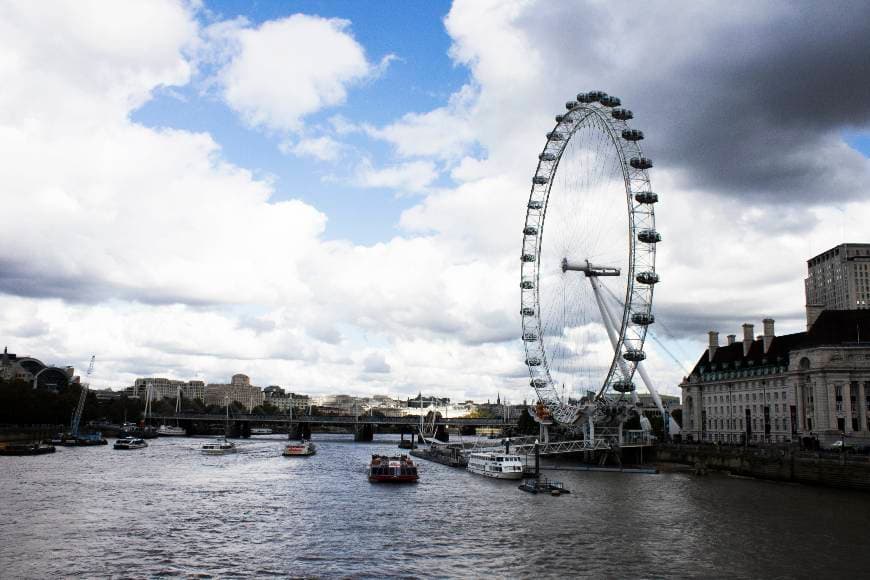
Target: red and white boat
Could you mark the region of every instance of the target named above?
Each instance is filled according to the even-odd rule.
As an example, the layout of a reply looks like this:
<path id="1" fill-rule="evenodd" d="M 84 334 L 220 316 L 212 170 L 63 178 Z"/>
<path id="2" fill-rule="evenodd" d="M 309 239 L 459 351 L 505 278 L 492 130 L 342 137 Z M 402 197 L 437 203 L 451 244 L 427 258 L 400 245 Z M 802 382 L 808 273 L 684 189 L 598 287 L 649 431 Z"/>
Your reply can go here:
<path id="1" fill-rule="evenodd" d="M 285 448 L 282 455 L 286 457 L 291 456 L 308 456 L 313 455 L 316 451 L 314 444 L 308 440 L 302 440 L 304 441 L 293 442 L 289 443 Z"/>
<path id="2" fill-rule="evenodd" d="M 369 470 L 369 482 L 413 483 L 418 481 L 419 477 L 417 467 L 408 455 L 394 456 L 384 456 L 373 454 Z"/>

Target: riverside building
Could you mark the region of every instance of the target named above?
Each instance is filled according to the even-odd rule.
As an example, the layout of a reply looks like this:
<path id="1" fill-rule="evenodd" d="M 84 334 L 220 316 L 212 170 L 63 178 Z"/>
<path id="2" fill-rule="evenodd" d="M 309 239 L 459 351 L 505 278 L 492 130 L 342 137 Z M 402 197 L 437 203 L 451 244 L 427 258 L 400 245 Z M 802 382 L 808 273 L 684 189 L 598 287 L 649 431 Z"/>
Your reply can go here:
<path id="1" fill-rule="evenodd" d="M 247 375 L 241 374 L 235 374 L 231 379 L 231 384 L 209 384 L 205 386 L 205 401 L 206 405 L 224 405 L 227 401 L 239 403 L 250 410 L 264 403 L 264 392 L 258 387 L 250 384 L 250 379 Z"/>
<path id="2" fill-rule="evenodd" d="M 805 281 L 806 303 L 808 307 L 808 316 L 817 316 L 823 309 L 835 309 L 842 310 L 870 308 L 870 244 L 844 243 L 828 250 L 808 260 L 808 275 Z"/>
<path id="3" fill-rule="evenodd" d="M 176 380 L 161 377 L 137 378 L 133 386 L 127 389 L 129 395 L 145 399 L 147 395 L 147 389 L 149 385 L 151 386 L 153 400 L 160 400 L 164 398 L 176 398 L 180 388 L 182 397 L 186 399 L 197 399 L 201 401 L 205 400 L 205 382 L 198 380 L 192 380 L 188 381 Z"/>
<path id="4" fill-rule="evenodd" d="M 743 341 L 736 341 L 736 335 L 729 335 L 725 345 L 720 345 L 717 331 L 709 332 L 709 346 L 681 385 L 683 396 L 683 435 L 694 440 L 731 443 L 754 442 L 785 442 L 808 436 L 816 437 L 827 444 L 845 435 L 857 444 L 870 444 L 870 310 L 824 310 L 809 324 L 807 331 L 779 336 L 774 335 L 774 320 L 764 319 L 764 334 L 753 338 L 753 324 L 743 324 Z"/>

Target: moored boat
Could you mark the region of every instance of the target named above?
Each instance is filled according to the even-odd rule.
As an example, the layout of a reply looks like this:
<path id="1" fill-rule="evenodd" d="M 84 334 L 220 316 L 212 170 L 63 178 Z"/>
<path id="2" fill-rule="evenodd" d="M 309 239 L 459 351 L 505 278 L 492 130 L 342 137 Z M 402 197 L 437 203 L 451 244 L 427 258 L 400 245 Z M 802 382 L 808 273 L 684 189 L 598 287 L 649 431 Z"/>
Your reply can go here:
<path id="1" fill-rule="evenodd" d="M 269 435 L 273 433 L 273 430 L 270 428 L 252 428 L 250 432 L 251 435 Z"/>
<path id="2" fill-rule="evenodd" d="M 178 426 L 169 425 L 163 424 L 158 427 L 157 434 L 159 436 L 186 436 L 187 433 L 185 428 Z"/>
<path id="3" fill-rule="evenodd" d="M 369 469 L 368 476 L 370 482 L 414 483 L 418 481 L 419 477 L 417 467 L 408 455 L 394 456 L 383 456 L 375 454 L 372 457 Z"/>
<path id="4" fill-rule="evenodd" d="M 470 454 L 466 468 L 470 472 L 492 478 L 516 480 L 522 479 L 524 467 L 521 456 L 504 453 L 497 453 L 479 452 Z"/>
<path id="5" fill-rule="evenodd" d="M 141 438 L 128 437 L 124 438 L 120 438 L 114 443 L 113 448 L 117 450 L 126 450 L 141 449 L 146 447 L 149 445 Z"/>
<path id="6" fill-rule="evenodd" d="M 40 454 L 55 453 L 55 446 L 38 443 L 6 443 L 0 445 L 0 455 L 11 456 L 42 455 Z"/>
<path id="7" fill-rule="evenodd" d="M 310 440 L 303 440 L 301 441 L 288 443 L 281 455 L 286 457 L 293 456 L 310 456 L 316 453 L 315 445 Z"/>

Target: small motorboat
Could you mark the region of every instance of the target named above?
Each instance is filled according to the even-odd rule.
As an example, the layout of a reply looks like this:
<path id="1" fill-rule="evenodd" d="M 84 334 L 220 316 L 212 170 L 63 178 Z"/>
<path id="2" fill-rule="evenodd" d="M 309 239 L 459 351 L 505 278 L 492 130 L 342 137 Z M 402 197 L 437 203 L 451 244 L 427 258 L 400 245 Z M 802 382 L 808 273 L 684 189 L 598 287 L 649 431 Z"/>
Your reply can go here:
<path id="1" fill-rule="evenodd" d="M 315 445 L 310 440 L 304 440 L 297 442 L 289 442 L 282 453 L 282 455 L 286 457 L 295 456 L 310 456 L 316 453 Z"/>
<path id="2" fill-rule="evenodd" d="M 225 439 L 219 439 L 213 442 L 205 443 L 202 445 L 201 450 L 202 454 L 207 455 L 223 455 L 235 453 L 238 451 L 234 443 L 229 441 Z"/>
<path id="3" fill-rule="evenodd" d="M 409 483 L 417 482 L 419 478 L 417 467 L 408 455 L 394 456 L 383 456 L 375 454 L 372 458 L 369 469 L 368 477 L 370 482 Z"/>
<path id="4" fill-rule="evenodd" d="M 571 493 L 570 491 L 564 488 L 562 482 L 545 478 L 532 478 L 524 480 L 522 484 L 518 486 L 519 489 L 526 492 L 535 494 L 540 493 L 549 493 L 554 496 Z"/>
<path id="5" fill-rule="evenodd" d="M 117 450 L 127 450 L 147 448 L 148 444 L 141 438 L 127 437 L 125 438 L 120 438 L 114 443 L 113 448 Z"/>

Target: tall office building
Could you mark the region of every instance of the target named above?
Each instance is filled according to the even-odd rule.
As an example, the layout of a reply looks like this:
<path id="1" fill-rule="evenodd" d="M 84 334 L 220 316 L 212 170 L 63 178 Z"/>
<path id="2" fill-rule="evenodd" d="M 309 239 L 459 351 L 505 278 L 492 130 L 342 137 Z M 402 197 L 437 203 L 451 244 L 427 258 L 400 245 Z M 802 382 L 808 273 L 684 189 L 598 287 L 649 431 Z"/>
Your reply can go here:
<path id="1" fill-rule="evenodd" d="M 810 326 L 822 310 L 849 310 L 870 308 L 870 243 L 843 243 L 808 260 L 808 275 L 805 281 L 805 286 L 808 323 Z"/>

